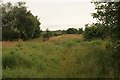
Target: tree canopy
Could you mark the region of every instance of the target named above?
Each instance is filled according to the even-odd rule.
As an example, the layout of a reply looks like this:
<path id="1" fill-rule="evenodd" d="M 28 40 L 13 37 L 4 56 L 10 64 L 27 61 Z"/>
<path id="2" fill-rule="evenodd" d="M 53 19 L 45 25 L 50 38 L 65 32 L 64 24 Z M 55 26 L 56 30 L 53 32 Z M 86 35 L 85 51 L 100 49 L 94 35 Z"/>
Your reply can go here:
<path id="1" fill-rule="evenodd" d="M 104 31 L 102 29 L 102 25 L 97 23 L 94 23 L 90 25 L 86 25 L 86 27 L 83 35 L 84 35 L 85 40 L 99 39 L 103 39 L 104 37 Z"/>
<path id="2" fill-rule="evenodd" d="M 105 32 L 106 36 L 109 36 L 110 40 L 110 41 L 112 44 L 111 46 L 114 52 L 113 56 L 112 54 L 113 58 L 113 64 L 115 76 L 115 78 L 120 78 L 120 30 L 119 32 L 120 28 L 120 1 L 118 2 L 108 2 L 104 3 L 98 2 L 94 2 L 96 11 L 98 12 L 94 13 L 93 14 L 93 18 L 96 18 L 100 24 L 101 23 L 103 26 L 103 31 Z"/>
<path id="3" fill-rule="evenodd" d="M 94 2 L 95 6 L 95 8 L 97 12 L 92 14 L 93 18 L 95 18 L 99 21 L 98 22 L 102 24 L 104 28 L 104 31 L 106 31 L 106 36 L 110 36 L 110 38 L 115 39 L 120 39 L 120 30 L 119 32 L 120 28 L 120 25 L 119 27 L 120 23 L 120 2 L 110 2 L 104 3 L 98 2 Z"/>
<path id="4" fill-rule="evenodd" d="M 39 37 L 40 33 L 40 27 L 39 27 L 41 23 L 39 21 L 38 17 L 33 15 L 29 10 L 28 12 L 26 5 L 25 7 L 25 2 L 19 2 L 14 5 L 11 3 L 9 2 L 5 4 L 2 4 L 2 33 L 3 31 L 2 35 L 2 39 L 5 40 L 11 40 L 9 41 L 21 39 L 26 40 L 34 38 Z"/>
<path id="5" fill-rule="evenodd" d="M 70 28 L 66 30 L 66 33 L 69 34 L 77 34 L 78 32 L 78 30 L 74 28 Z"/>

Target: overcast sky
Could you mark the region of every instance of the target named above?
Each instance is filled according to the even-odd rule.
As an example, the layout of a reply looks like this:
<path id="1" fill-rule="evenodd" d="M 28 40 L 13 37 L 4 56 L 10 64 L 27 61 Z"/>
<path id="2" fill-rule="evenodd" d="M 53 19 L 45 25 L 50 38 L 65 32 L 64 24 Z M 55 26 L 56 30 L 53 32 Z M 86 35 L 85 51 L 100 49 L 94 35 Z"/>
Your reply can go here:
<path id="1" fill-rule="evenodd" d="M 91 13 L 93 13 L 95 11 L 94 8 L 94 4 L 91 4 L 90 1 L 92 0 L 3 0 L 3 2 L 10 2 L 14 3 L 20 1 L 25 1 L 28 8 L 34 15 L 39 17 L 40 19 L 41 24 L 40 26 L 42 30 L 44 30 L 48 28 L 51 30 L 57 30 L 62 29 L 60 30 L 66 29 L 71 27 L 78 28 L 83 27 L 83 29 L 85 24 L 94 22 L 96 21 L 92 18 Z"/>

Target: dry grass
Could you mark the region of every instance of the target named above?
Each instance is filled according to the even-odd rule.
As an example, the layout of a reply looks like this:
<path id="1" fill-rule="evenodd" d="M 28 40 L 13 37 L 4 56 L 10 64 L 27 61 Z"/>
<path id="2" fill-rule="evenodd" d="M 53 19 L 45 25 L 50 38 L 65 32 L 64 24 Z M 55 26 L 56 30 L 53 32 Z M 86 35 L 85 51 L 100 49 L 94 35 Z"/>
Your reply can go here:
<path id="1" fill-rule="evenodd" d="M 22 41 L 13 41 L 15 42 L 7 41 L 3 41 L 2 43 L 2 47 L 12 47 L 17 45 L 15 44 L 22 44 L 24 42 Z"/>
<path id="2" fill-rule="evenodd" d="M 2 46 L 5 47 L 10 47 L 15 46 L 17 42 L 12 42 L 6 41 L 8 42 L 2 42 Z"/>
<path id="3" fill-rule="evenodd" d="M 50 40 L 56 40 L 54 41 L 58 40 L 59 42 L 59 40 L 70 39 L 79 38 L 83 38 L 83 36 L 78 34 L 66 34 L 64 35 L 52 37 L 51 36 Z"/>
<path id="4" fill-rule="evenodd" d="M 49 41 L 58 41 L 66 39 L 73 39 L 78 38 L 82 38 L 82 35 L 76 34 L 66 34 L 64 35 L 51 37 Z M 4 41 L 2 42 L 1 42 L 3 47 L 12 47 L 17 45 L 18 44 L 23 44 L 25 42 L 21 41 Z M 32 41 L 38 42 L 41 42 L 41 39 L 36 39 Z"/>

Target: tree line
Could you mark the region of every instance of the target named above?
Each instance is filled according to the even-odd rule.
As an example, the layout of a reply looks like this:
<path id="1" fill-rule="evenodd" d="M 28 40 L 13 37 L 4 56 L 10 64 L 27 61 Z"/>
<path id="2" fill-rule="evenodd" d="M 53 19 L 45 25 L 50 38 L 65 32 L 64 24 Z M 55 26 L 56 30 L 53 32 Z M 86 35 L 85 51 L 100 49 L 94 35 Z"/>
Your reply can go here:
<path id="1" fill-rule="evenodd" d="M 82 34 L 84 32 L 83 29 L 84 28 L 75 29 L 77 28 L 69 28 L 66 30 L 59 30 L 51 31 L 48 29 L 45 30 L 47 31 L 42 31 L 40 35 L 43 40 L 44 41 L 49 40 L 50 37 L 63 35 L 66 34 Z"/>
<path id="2" fill-rule="evenodd" d="M 11 40 L 16 40 L 20 39 L 27 40 L 36 38 L 41 36 L 41 33 L 49 35 L 50 36 L 48 37 L 55 36 L 63 34 L 81 34 L 83 33 L 85 40 L 90 40 L 98 38 L 101 39 L 118 39 L 120 38 L 119 35 L 120 34 L 119 29 L 119 10 L 119 4 L 114 2 L 108 3 L 94 2 L 97 12 L 92 14 L 93 18 L 96 18 L 98 21 L 98 23 L 88 24 L 85 25 L 85 30 L 84 32 L 82 28 L 77 29 L 75 28 L 70 28 L 66 30 L 62 30 L 52 31 L 48 30 L 44 31 L 40 30 L 40 24 L 41 24 L 37 16 L 34 16 L 29 10 L 28 12 L 26 5 L 25 7 L 25 2 L 19 2 L 14 5 L 11 3 L 9 2 L 5 4 L 2 4 L 2 39 L 7 41 L 8 40 L 13 41 Z"/>
<path id="3" fill-rule="evenodd" d="M 87 24 L 86 23 L 85 28 L 84 32 L 82 28 L 77 29 L 75 28 L 69 28 L 66 30 L 61 30 L 51 31 L 47 29 L 48 30 L 44 31 L 40 30 L 40 24 L 41 24 L 37 16 L 34 16 L 29 10 L 28 12 L 26 5 L 25 7 L 25 2 L 19 2 L 14 5 L 11 3 L 9 2 L 5 4 L 2 4 L 2 40 L 4 41 L 8 41 L 8 40 L 12 41 L 21 39 L 23 40 L 27 40 L 37 38 L 41 36 L 45 38 L 48 37 L 56 36 L 64 34 L 83 34 L 85 39 L 85 40 L 100 39 L 104 39 L 108 38 L 112 36 L 110 32 L 112 32 L 110 26 L 108 28 L 108 25 L 107 24 L 111 25 L 110 19 L 109 22 L 110 23 L 103 24 L 104 23 L 108 20 L 108 17 L 107 19 L 103 19 L 102 12 L 100 9 L 102 10 L 103 7 L 103 10 L 104 9 L 103 5 L 97 4 L 99 3 L 97 2 L 95 3 L 96 7 L 100 7 L 102 6 L 102 8 L 97 8 L 96 9 L 98 10 L 97 13 L 93 13 L 93 18 L 97 18 L 97 19 L 102 22 L 98 22 L 100 23 Z M 107 14 L 108 13 L 103 13 L 106 14 L 107 17 Z M 104 6 L 108 6 L 106 5 L 104 5 Z M 109 5 L 108 8 L 109 10 Z M 106 8 L 108 7 L 104 7 Z M 100 19 L 101 17 L 102 19 Z M 109 30 L 107 29 L 109 28 Z M 106 32 L 107 30 L 107 34 Z"/>

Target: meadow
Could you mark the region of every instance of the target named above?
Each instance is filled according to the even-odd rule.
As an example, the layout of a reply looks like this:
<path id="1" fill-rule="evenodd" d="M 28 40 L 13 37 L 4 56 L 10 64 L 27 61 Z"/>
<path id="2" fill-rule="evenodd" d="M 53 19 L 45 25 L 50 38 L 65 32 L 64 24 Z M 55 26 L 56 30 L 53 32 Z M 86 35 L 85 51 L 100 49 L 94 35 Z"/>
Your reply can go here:
<path id="1" fill-rule="evenodd" d="M 40 38 L 32 40 L 27 41 L 9 42 L 3 42 L 2 45 L 2 50 L 3 72 L 3 78 L 113 78 L 114 76 L 114 74 L 112 66 L 112 50 L 107 48 L 108 43 L 107 41 L 99 40 L 85 41 L 82 35 L 70 34 L 67 35 L 63 35 L 49 38 L 51 39 L 47 41 L 42 41 Z"/>

